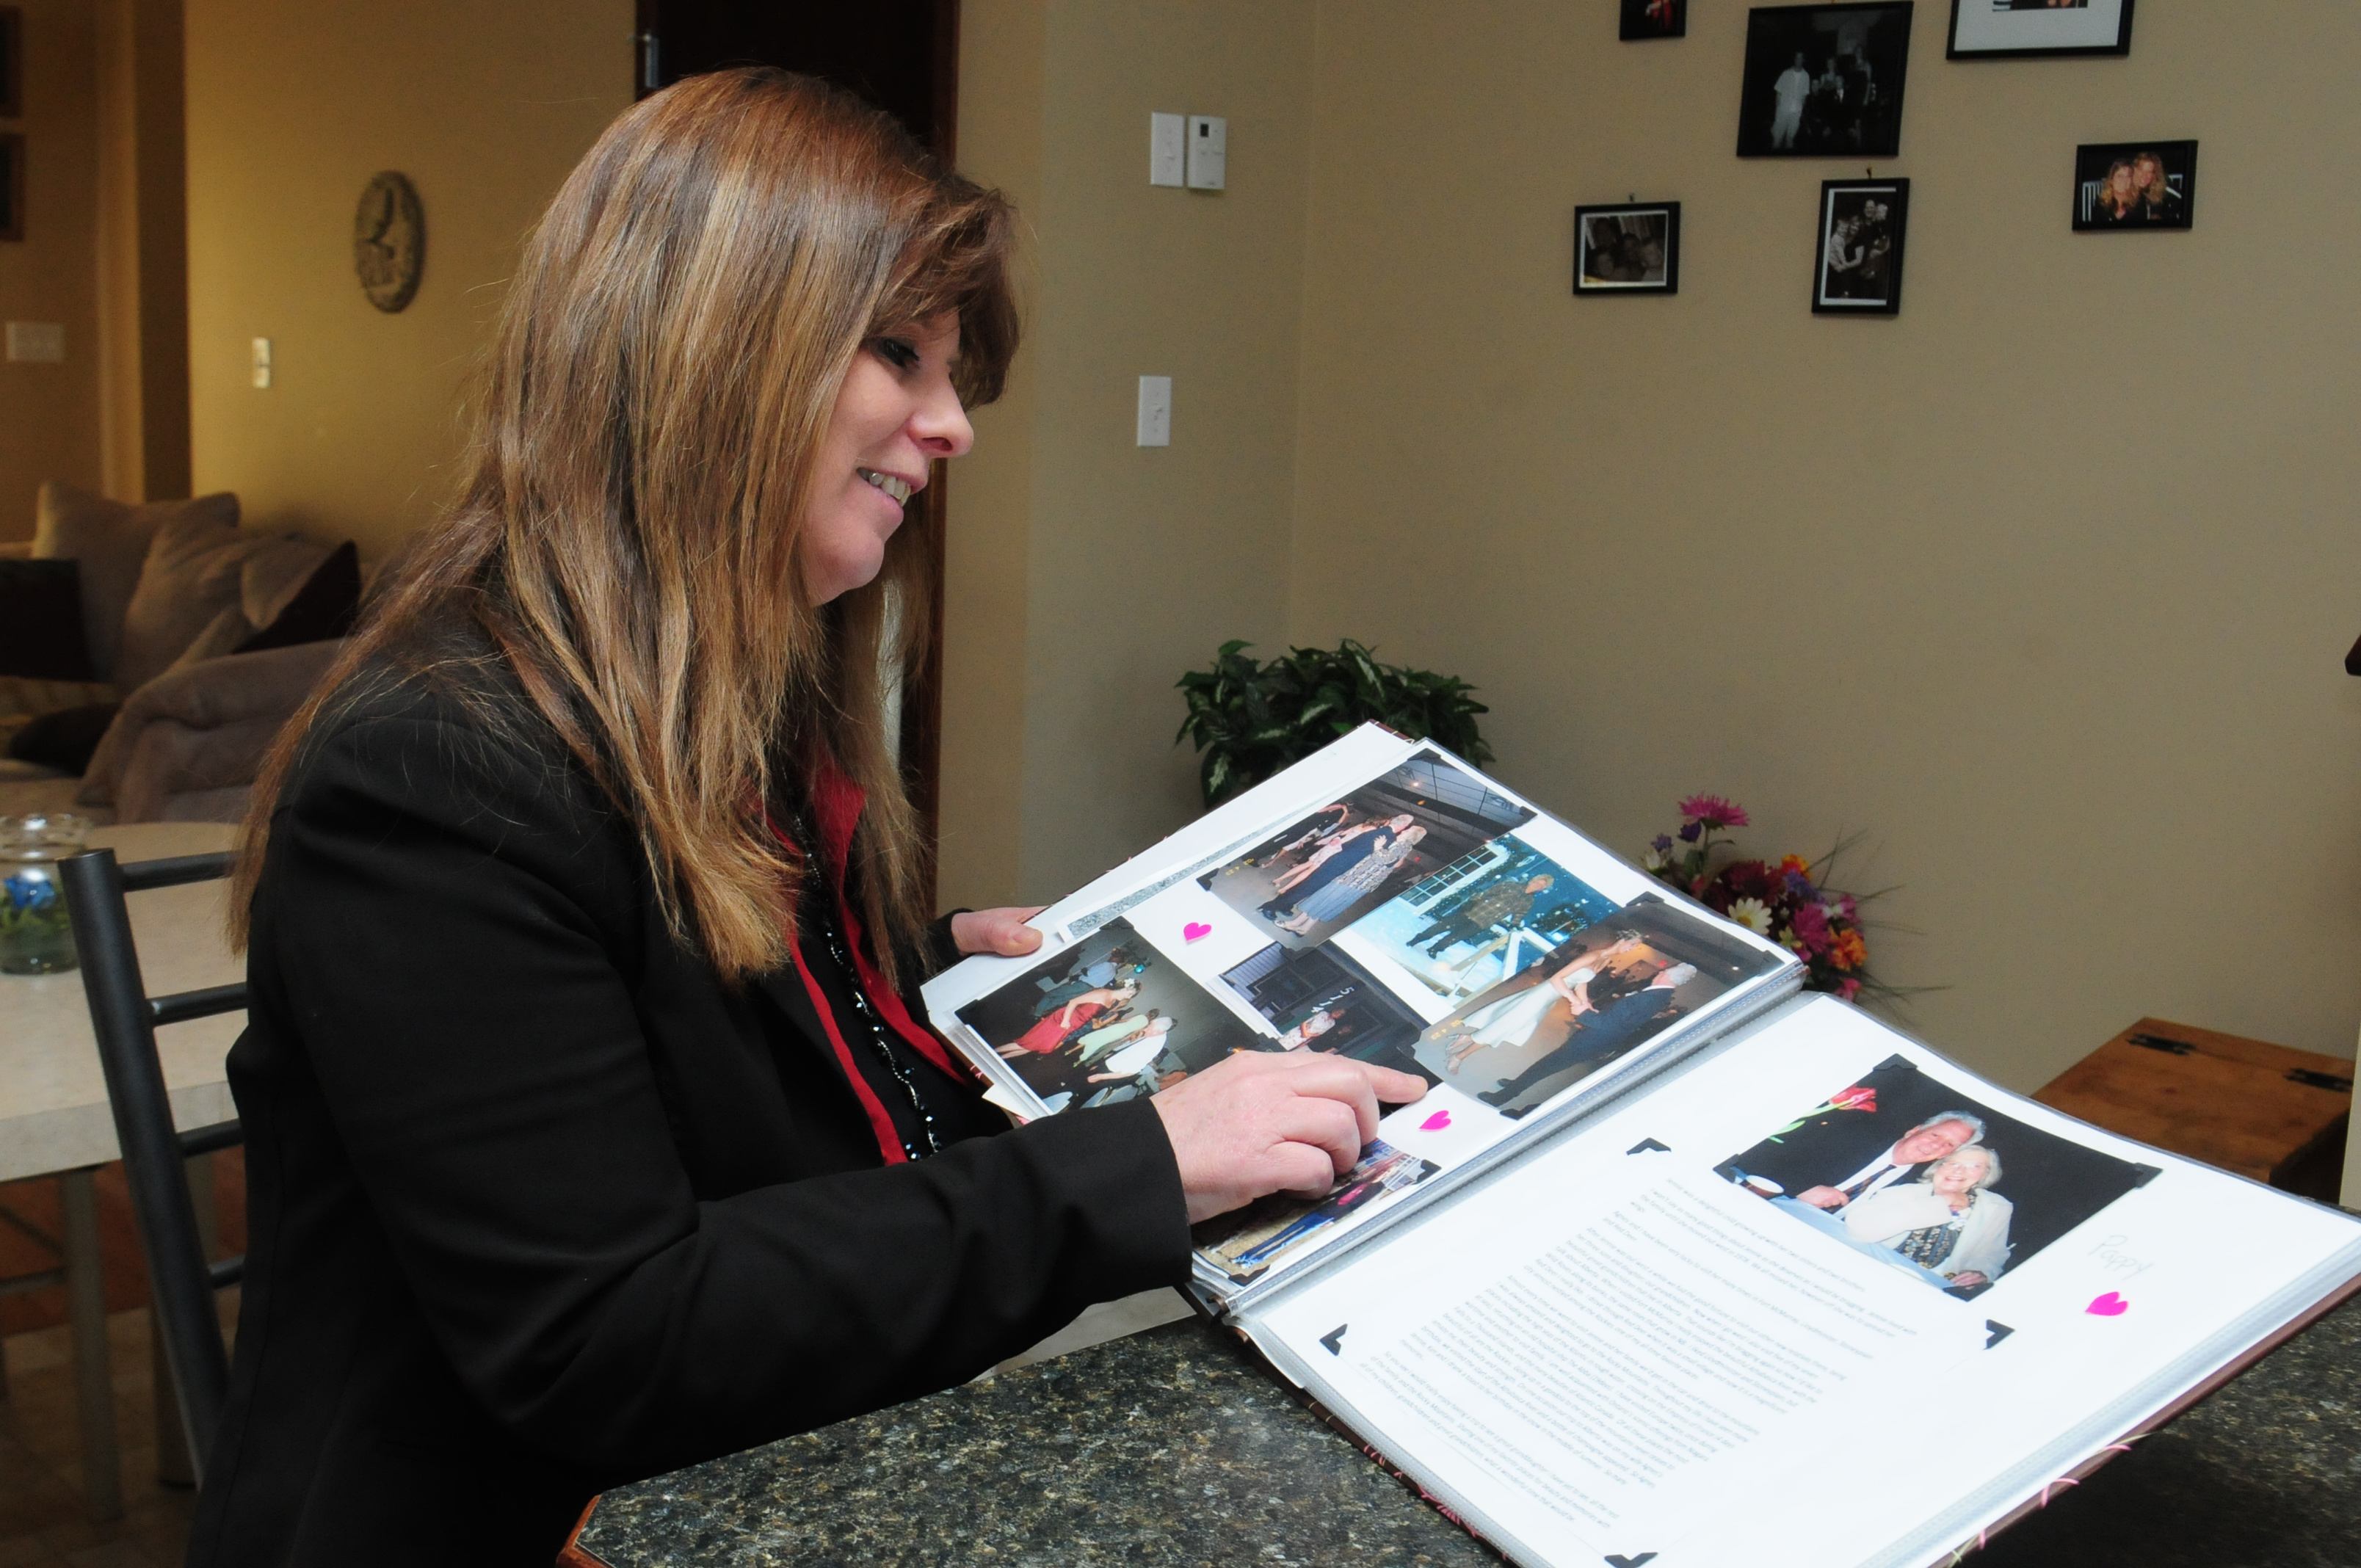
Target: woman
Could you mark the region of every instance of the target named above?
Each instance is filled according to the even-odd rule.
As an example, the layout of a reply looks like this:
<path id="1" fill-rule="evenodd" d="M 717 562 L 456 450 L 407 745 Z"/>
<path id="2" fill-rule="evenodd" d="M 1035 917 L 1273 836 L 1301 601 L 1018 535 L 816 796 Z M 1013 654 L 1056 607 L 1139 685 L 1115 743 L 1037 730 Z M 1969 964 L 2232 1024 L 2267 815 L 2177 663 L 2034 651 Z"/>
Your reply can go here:
<path id="1" fill-rule="evenodd" d="M 1987 1284 L 2000 1274 L 2007 1262 L 2012 1203 L 1988 1188 L 2001 1178 L 2001 1167 L 1996 1152 L 1982 1144 L 1967 1144 L 1934 1164 L 1918 1180 L 1884 1189 L 1847 1205 L 1842 1213 L 1848 1234 L 1858 1245 L 1883 1246 L 1944 1277 L 1952 1287 L 1968 1288 Z"/>
<path id="2" fill-rule="evenodd" d="M 2152 150 L 2143 150 L 2133 159 L 2133 183 L 2138 198 L 2137 216 L 2141 221 L 2150 223 L 2178 223 L 2181 217 L 2181 197 L 2170 184 L 2162 156 Z"/>
<path id="3" fill-rule="evenodd" d="M 1137 981 L 1127 981 L 1115 987 L 1084 992 L 1062 1005 L 1047 1010 L 1017 1040 L 995 1047 L 998 1055 L 1011 1060 L 1027 1054 L 1048 1054 L 1066 1043 L 1069 1037 L 1101 1015 L 1126 1004 L 1139 993 Z"/>
<path id="4" fill-rule="evenodd" d="M 1277 923 L 1278 930 L 1308 937 L 1318 925 L 1341 919 L 1357 903 L 1376 890 L 1411 855 L 1425 835 L 1425 828 L 1412 824 L 1369 836 L 1369 851 L 1300 896 L 1294 916 Z"/>
<path id="5" fill-rule="evenodd" d="M 1160 1016 L 1160 1009 L 1150 1008 L 1145 1014 L 1123 1015 L 1077 1036 L 1073 1041 L 1076 1050 L 1075 1066 L 1086 1065 L 1096 1057 L 1136 1037 Z"/>
<path id="6" fill-rule="evenodd" d="M 2097 192 L 2094 220 L 2104 223 L 2125 223 L 2135 221 L 2139 215 L 2140 196 L 2137 174 L 2133 160 L 2119 159 L 2111 165 Z"/>
<path id="7" fill-rule="evenodd" d="M 1170 1016 L 1160 1016 L 1150 1023 L 1138 1037 L 1113 1053 L 1102 1064 L 1104 1071 L 1087 1076 L 1086 1082 L 1098 1083 L 1119 1081 L 1135 1078 L 1154 1066 L 1164 1051 L 1175 1022 Z"/>
<path id="8" fill-rule="evenodd" d="M 1664 966 L 1664 961 L 1636 932 L 1625 931 L 1608 946 L 1567 963 L 1551 975 L 1524 989 L 1467 1013 L 1445 1052 L 1445 1072 L 1455 1074 L 1466 1058 L 1480 1050 L 1530 1044 L 1547 1023 L 1559 1039 L 1576 1016 L 1647 984 Z"/>
<path id="9" fill-rule="evenodd" d="M 1337 1014 L 1323 1006 L 1316 1010 L 1296 1025 L 1277 1037 L 1278 1047 L 1282 1050 L 1295 1050 L 1304 1048 L 1313 1040 L 1330 1033 L 1338 1022 Z"/>
<path id="10" fill-rule="evenodd" d="M 1291 914 L 1296 907 L 1337 878 L 1352 871 L 1362 860 L 1387 845 L 1412 826 L 1416 819 L 1405 812 L 1382 820 L 1371 818 L 1324 841 L 1323 849 L 1274 883 L 1274 896 L 1260 907 L 1260 912 L 1275 919 Z"/>
<path id="11" fill-rule="evenodd" d="M 1007 1125 L 917 1011 L 915 984 L 957 951 L 1032 951 L 1022 909 L 926 920 L 919 837 L 887 739 L 883 628 L 929 626 L 923 543 L 899 528 L 904 499 L 973 440 L 962 405 L 996 392 L 1015 341 L 1005 203 L 930 163 L 885 117 L 812 81 L 747 70 L 688 79 L 626 112 L 570 175 L 520 258 L 500 312 L 463 488 L 283 739 L 257 786 L 233 906 L 249 951 L 249 1022 L 228 1063 L 247 1135 L 250 1245 L 229 1405 L 208 1453 L 191 1563 L 547 1563 L 595 1491 L 966 1380 L 1097 1301 L 1189 1277 L 1188 1224 L 1270 1191 L 1323 1192 L 1376 1133 L 1377 1096 L 1416 1098 L 1417 1083 L 1317 1056 L 1225 1060 L 1153 1101 Z"/>

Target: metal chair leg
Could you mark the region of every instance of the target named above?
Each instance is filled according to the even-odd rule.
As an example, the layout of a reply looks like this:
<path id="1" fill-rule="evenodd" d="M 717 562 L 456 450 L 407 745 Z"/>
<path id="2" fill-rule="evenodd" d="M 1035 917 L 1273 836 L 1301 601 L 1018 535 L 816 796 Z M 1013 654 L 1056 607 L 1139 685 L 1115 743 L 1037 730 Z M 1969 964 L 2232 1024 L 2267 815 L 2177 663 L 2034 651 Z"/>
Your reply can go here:
<path id="1" fill-rule="evenodd" d="M 123 1512 L 121 1479 L 93 1169 L 66 1172 L 60 1178 L 63 1254 L 83 1457 L 83 1485 L 86 1506 L 93 1519 L 104 1522 L 119 1519 Z"/>

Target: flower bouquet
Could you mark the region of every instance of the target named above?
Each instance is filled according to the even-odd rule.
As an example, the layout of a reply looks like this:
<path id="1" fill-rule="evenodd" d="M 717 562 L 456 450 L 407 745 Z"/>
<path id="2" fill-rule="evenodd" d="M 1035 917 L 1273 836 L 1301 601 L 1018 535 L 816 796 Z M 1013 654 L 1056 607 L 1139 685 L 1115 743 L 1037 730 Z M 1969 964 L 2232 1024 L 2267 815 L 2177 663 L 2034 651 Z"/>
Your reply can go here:
<path id="1" fill-rule="evenodd" d="M 1678 802 L 1682 823 L 1677 833 L 1654 838 L 1643 859 L 1644 867 L 1661 880 L 1736 922 L 1792 949 L 1806 965 L 1805 989 L 1828 992 L 1850 1002 L 1866 991 L 1875 997 L 1898 998 L 1903 992 L 1872 978 L 1867 971 L 1866 937 L 1860 906 L 1881 894 L 1856 894 L 1828 886 L 1826 875 L 1852 839 L 1844 839 L 1816 862 L 1790 854 L 1774 862 L 1754 859 L 1730 859 L 1716 866 L 1717 851 L 1733 849 L 1724 839 L 1729 830 L 1752 825 L 1742 806 L 1717 795 L 1698 795 Z"/>

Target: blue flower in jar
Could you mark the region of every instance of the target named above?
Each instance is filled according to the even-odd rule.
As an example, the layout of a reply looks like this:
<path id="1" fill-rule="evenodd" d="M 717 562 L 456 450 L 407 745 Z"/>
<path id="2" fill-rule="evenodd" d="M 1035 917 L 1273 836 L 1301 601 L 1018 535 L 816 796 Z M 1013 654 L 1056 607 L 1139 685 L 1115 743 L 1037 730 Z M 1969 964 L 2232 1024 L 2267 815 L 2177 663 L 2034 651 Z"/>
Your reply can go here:
<path id="1" fill-rule="evenodd" d="M 55 906 L 59 899 L 59 891 L 55 883 L 47 877 L 18 874 L 7 877 L 4 883 L 9 905 L 13 910 L 34 913 L 44 913 Z"/>

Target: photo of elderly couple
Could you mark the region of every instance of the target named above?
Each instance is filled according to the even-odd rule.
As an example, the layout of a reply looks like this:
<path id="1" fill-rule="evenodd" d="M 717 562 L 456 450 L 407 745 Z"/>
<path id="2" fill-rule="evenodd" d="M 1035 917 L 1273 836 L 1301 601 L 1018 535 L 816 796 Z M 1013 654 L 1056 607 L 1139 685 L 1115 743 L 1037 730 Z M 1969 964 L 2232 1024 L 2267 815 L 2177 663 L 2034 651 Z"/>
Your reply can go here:
<path id="1" fill-rule="evenodd" d="M 1627 1055 L 1734 986 L 1774 967 L 1774 956 L 1667 904 L 1653 894 L 1643 894 L 1567 940 L 1536 965 L 1484 992 L 1423 1033 L 1414 1049 L 1420 1063 L 1455 1087 L 1515 1118 Z"/>
<path id="2" fill-rule="evenodd" d="M 1409 883 L 1452 864 L 1533 817 L 1532 812 L 1431 750 L 1300 818 L 1239 857 L 1198 879 L 1201 885 L 1291 948 L 1315 946 Z"/>
<path id="3" fill-rule="evenodd" d="M 1074 1104 L 1104 1105 L 1150 1093 L 1237 1050 L 1273 1048 L 1272 1045 L 1139 936 L 1126 920 L 1115 919 L 988 994 L 959 1009 L 957 1014 L 999 1054 L 1054 1113 Z"/>
<path id="4" fill-rule="evenodd" d="M 1716 1173 L 1842 1244 L 1955 1296 L 1971 1299 L 2155 1173 L 2155 1168 L 2114 1157 L 2022 1123 L 1937 1082 L 1898 1055 L 1716 1168 Z"/>

